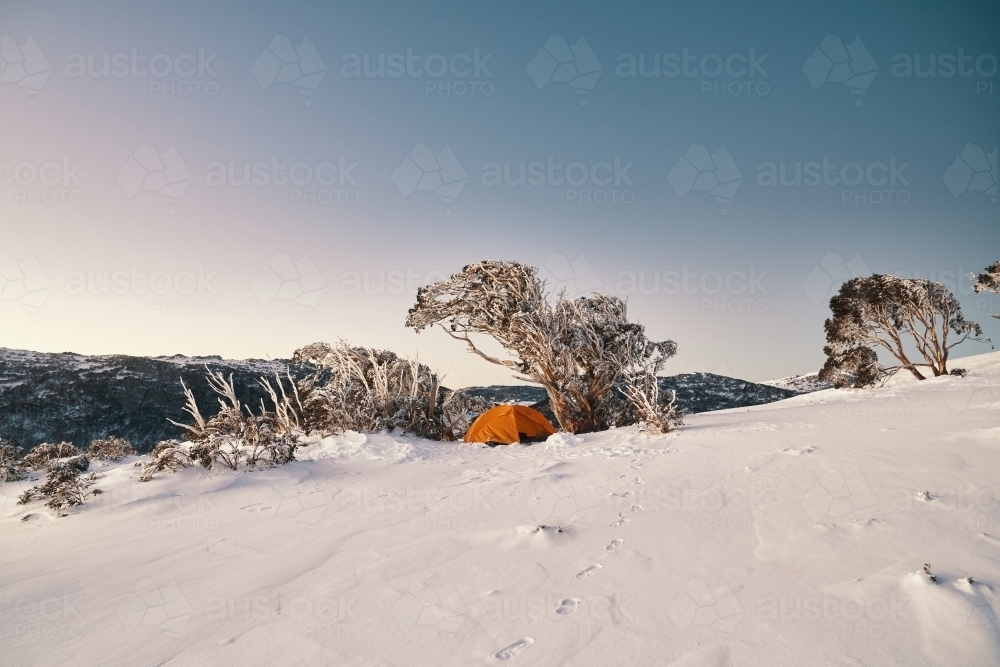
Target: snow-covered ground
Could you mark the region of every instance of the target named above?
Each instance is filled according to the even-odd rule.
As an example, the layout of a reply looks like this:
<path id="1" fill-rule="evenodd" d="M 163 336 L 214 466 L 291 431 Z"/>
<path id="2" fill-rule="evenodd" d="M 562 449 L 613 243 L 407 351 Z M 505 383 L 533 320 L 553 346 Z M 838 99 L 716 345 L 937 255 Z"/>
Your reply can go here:
<path id="1" fill-rule="evenodd" d="M 758 407 L 693 415 L 678 433 L 650 437 L 630 428 L 587 436 L 555 435 L 541 445 L 492 448 L 430 442 L 398 436 L 346 434 L 311 445 L 291 466 L 251 473 L 194 468 L 139 483 L 135 460 L 95 467 L 103 493 L 67 517 L 53 518 L 40 504 L 17 506 L 14 499 L 30 482 L 0 484 L 0 665 L 610 665 L 757 666 L 1000 665 L 1000 352 L 961 360 L 970 373 L 872 390 L 825 390 Z M 938 581 L 919 573 L 927 562 Z"/>
<path id="2" fill-rule="evenodd" d="M 784 389 L 788 389 L 800 394 L 831 388 L 833 383 L 827 381 L 819 380 L 817 372 L 805 374 L 790 376 L 769 381 L 763 382 L 763 384 Z"/>

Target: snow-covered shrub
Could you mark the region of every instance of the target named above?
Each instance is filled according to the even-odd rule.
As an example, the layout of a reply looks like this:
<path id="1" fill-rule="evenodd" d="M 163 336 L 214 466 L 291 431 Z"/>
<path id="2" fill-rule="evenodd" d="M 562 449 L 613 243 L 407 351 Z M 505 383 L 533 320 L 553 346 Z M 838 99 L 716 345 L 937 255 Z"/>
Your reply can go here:
<path id="1" fill-rule="evenodd" d="M 927 367 L 935 377 L 948 374 L 947 363 L 950 349 L 968 339 L 983 342 L 989 342 L 976 322 L 965 319 L 958 301 L 942 284 L 924 279 L 904 279 L 884 274 L 848 280 L 829 302 L 833 317 L 825 321 L 827 345 L 823 349 L 828 358 L 817 378 L 832 381 L 835 386 L 867 387 L 876 385 L 899 370 L 906 369 L 921 381 L 926 377 L 917 367 Z M 876 355 L 879 348 L 896 359 L 897 365 L 884 367 Z M 913 348 L 925 363 L 914 362 L 908 357 Z M 949 341 L 952 332 L 956 337 Z"/>
<path id="2" fill-rule="evenodd" d="M 0 438 L 0 483 L 14 481 L 19 481 L 25 479 L 27 466 L 20 457 L 23 448 L 16 442 L 8 439 Z"/>
<path id="3" fill-rule="evenodd" d="M 48 499 L 47 506 L 55 511 L 64 511 L 74 506 L 84 503 L 89 494 L 87 490 L 96 478 L 96 475 L 81 476 L 89 467 L 90 459 L 85 455 L 79 455 L 68 459 L 51 461 L 47 467 L 48 475 L 45 482 L 26 491 L 19 497 L 18 504 L 27 504 L 36 500 Z"/>
<path id="4" fill-rule="evenodd" d="M 172 422 L 186 430 L 188 439 L 192 444 L 188 452 L 190 458 L 207 469 L 211 469 L 216 461 L 233 470 L 238 469 L 241 463 L 251 466 L 265 464 L 270 466 L 283 464 L 294 460 L 296 450 L 300 445 L 300 433 L 292 431 L 277 413 L 267 411 L 262 405 L 260 415 L 256 415 L 242 404 L 236 395 L 231 376 L 228 380 L 220 374 L 209 370 L 207 378 L 209 385 L 219 396 L 220 411 L 208 419 L 203 417 L 192 392 L 184 385 L 187 401 L 184 409 L 194 420 L 194 424 L 183 424 Z"/>
<path id="5" fill-rule="evenodd" d="M 321 342 L 310 344 L 294 352 L 293 362 L 310 364 L 315 372 L 299 382 L 295 392 L 295 401 L 301 416 L 301 425 L 308 432 L 338 433 L 347 430 L 374 431 L 399 429 L 403 432 L 436 439 L 442 437 L 442 423 L 438 413 L 440 397 L 437 376 L 426 366 L 414 360 L 402 358 L 392 352 L 351 346 L 342 341 L 334 345 Z"/>
<path id="6" fill-rule="evenodd" d="M 409 311 L 406 324 L 418 331 L 437 325 L 479 357 L 514 371 L 518 379 L 540 384 L 548 393 L 551 409 L 564 430 L 579 434 L 644 421 L 655 428 L 668 430 L 680 422 L 670 403 L 656 391 L 656 375 L 663 363 L 677 352 L 674 341 L 648 342 L 643 325 L 628 322 L 626 302 L 616 297 L 603 295 L 568 298 L 564 292 L 549 294 L 546 283 L 537 277 L 537 268 L 510 261 L 484 261 L 464 267 L 462 272 L 419 289 L 416 303 Z M 498 358 L 479 350 L 469 334 L 484 334 L 496 340 L 513 358 Z"/>
<path id="7" fill-rule="evenodd" d="M 658 382 L 655 375 L 643 375 L 636 378 L 629 378 L 621 389 L 626 399 L 626 404 L 622 410 L 621 423 L 637 422 L 642 430 L 664 433 L 670 432 L 683 424 L 684 411 L 676 406 L 676 392 L 671 390 L 669 399 L 660 398 Z"/>
<path id="8" fill-rule="evenodd" d="M 191 466 L 193 462 L 186 446 L 178 441 L 174 440 L 161 441 L 150 453 L 148 461 L 142 465 L 139 481 L 144 482 L 149 481 L 155 473 L 165 470 L 177 471 L 179 469 Z"/>
<path id="9" fill-rule="evenodd" d="M 976 293 L 981 293 L 985 291 L 1000 293 L 1000 260 L 985 269 L 985 272 L 977 276 L 973 288 Z M 991 316 L 995 318 L 1000 318 L 1000 314 L 992 314 Z"/>
<path id="10" fill-rule="evenodd" d="M 72 444 L 67 442 L 62 442 L 57 444 L 53 444 L 43 443 L 38 445 L 27 455 L 23 459 L 25 465 L 32 469 L 39 470 L 47 467 L 50 462 L 65 458 L 79 456 L 81 453 L 79 449 Z"/>
<path id="11" fill-rule="evenodd" d="M 87 450 L 88 456 L 93 459 L 117 461 L 125 457 L 135 455 L 136 451 L 132 445 L 127 439 L 121 438 L 112 435 L 105 438 L 92 441 Z"/>
<path id="12" fill-rule="evenodd" d="M 460 441 L 477 417 L 497 404 L 484 398 L 468 394 L 460 390 L 449 391 L 442 401 L 440 411 L 442 426 L 442 439 L 448 441 Z"/>

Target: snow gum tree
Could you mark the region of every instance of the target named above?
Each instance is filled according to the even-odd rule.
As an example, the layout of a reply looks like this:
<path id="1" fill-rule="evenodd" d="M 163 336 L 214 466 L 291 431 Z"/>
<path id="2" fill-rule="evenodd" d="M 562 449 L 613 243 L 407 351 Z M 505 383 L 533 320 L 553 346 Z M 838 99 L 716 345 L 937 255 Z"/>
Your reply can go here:
<path id="1" fill-rule="evenodd" d="M 848 386 L 863 387 L 875 385 L 900 370 L 905 369 L 922 381 L 929 374 L 937 376 L 948 374 L 947 362 L 950 350 L 967 339 L 989 342 L 976 322 L 964 318 L 958 300 L 940 283 L 924 279 L 905 279 L 887 275 L 873 275 L 849 280 L 829 302 L 833 316 L 825 321 L 827 345 L 823 348 L 828 359 L 819 374 L 820 379 L 832 381 L 838 387 Z M 887 367 L 881 364 L 876 354 L 880 349 L 896 360 L 897 364 Z"/>
<path id="2" fill-rule="evenodd" d="M 984 273 L 978 275 L 973 288 L 976 293 L 981 293 L 985 291 L 990 291 L 996 293 L 1000 293 L 1000 260 L 985 269 Z M 1000 314 L 993 314 L 992 317 L 1000 319 Z"/>
<path id="3" fill-rule="evenodd" d="M 437 325 L 454 338 L 465 343 L 470 351 L 483 359 L 514 371 L 518 379 L 539 384 L 547 391 L 553 413 L 564 431 L 583 433 L 639 422 L 664 432 L 681 422 L 672 400 L 659 396 L 656 375 L 665 361 L 677 352 L 674 341 L 652 342 L 646 339 L 643 325 L 628 322 L 626 302 L 614 296 L 594 295 L 569 299 L 564 292 L 552 295 L 537 274 L 537 269 L 517 262 L 488 260 L 466 266 L 460 273 L 419 289 L 416 303 L 409 311 L 406 324 L 418 331 Z M 482 334 L 493 338 L 511 355 L 507 358 L 494 357 L 480 349 L 469 335 Z"/>

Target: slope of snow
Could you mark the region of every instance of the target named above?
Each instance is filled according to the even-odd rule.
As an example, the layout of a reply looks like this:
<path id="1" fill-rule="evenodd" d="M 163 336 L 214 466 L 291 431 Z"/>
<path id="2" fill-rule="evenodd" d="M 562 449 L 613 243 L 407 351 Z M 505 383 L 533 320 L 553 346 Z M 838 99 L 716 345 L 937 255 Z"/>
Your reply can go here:
<path id="1" fill-rule="evenodd" d="M 808 373 L 809 374 L 795 375 L 768 381 L 761 383 L 763 384 L 793 391 L 799 394 L 827 389 L 832 387 L 832 383 L 818 379 L 818 372 Z"/>
<path id="2" fill-rule="evenodd" d="M 961 360 L 970 373 L 872 390 L 824 390 L 765 405 L 690 416 L 684 429 L 662 437 L 629 428 L 583 436 L 557 434 L 539 445 L 490 448 L 387 435 L 346 434 L 314 442 L 288 467 L 250 473 L 192 468 L 139 483 L 133 461 L 95 466 L 103 493 L 67 517 L 53 518 L 41 505 L 17 506 L 14 498 L 32 482 L 0 484 L 0 661 L 5 665 L 565 665 L 787 666 L 1000 665 L 1000 499 L 1000 354 Z M 937 582 L 919 573 L 928 562 Z"/>

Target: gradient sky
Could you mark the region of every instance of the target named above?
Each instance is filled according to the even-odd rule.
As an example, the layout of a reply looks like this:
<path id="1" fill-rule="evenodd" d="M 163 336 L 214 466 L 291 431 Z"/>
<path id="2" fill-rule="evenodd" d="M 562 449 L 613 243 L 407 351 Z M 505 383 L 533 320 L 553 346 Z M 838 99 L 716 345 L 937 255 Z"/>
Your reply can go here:
<path id="1" fill-rule="evenodd" d="M 875 272 L 940 279 L 953 286 L 969 316 L 1000 341 L 1000 296 L 976 296 L 966 275 L 1000 259 L 1000 211 L 996 202 L 996 147 L 1000 138 L 1000 7 L 994 2 L 768 3 L 433 3 L 76 2 L 9 0 L 0 4 L 0 32 L 4 37 L 0 135 L 0 346 L 48 351 L 284 358 L 304 343 L 336 339 L 413 354 L 445 374 L 450 386 L 509 382 L 508 372 L 480 361 L 440 331 L 415 334 L 402 325 L 416 285 L 489 257 L 540 265 L 572 293 L 594 289 L 628 296 L 631 316 L 647 325 L 651 339 L 676 339 L 680 351 L 665 373 L 709 370 L 756 381 L 815 370 L 821 365 L 826 299 L 847 274 Z M 767 186 L 768 166 L 825 162 L 832 181 L 849 162 L 869 171 L 859 184 Z M 439 154 L 450 148 L 467 179 L 456 198 L 418 189 L 420 144 Z M 541 185 L 491 185 L 494 170 L 534 162 L 591 169 L 596 177 L 576 187 L 546 175 Z M 125 168 L 142 144 L 180 157 L 181 197 L 165 197 L 153 177 Z M 300 181 L 317 169 L 324 183 L 237 186 L 213 177 L 257 162 L 295 167 Z M 267 68 L 276 34 L 299 46 L 307 37 L 322 62 L 303 56 L 307 71 L 326 71 L 321 81 Z M 350 64 L 409 52 L 420 59 L 402 76 L 351 77 Z M 685 174 L 693 143 L 717 154 L 693 189 Z M 856 45 L 849 86 L 832 73 L 838 45 Z M 699 187 L 714 176 L 737 180 L 743 179 L 728 202 Z M 593 55 L 578 48 L 557 72 L 592 72 L 573 82 L 554 72 L 562 44 L 581 46 L 581 36 Z M 631 57 L 651 71 L 659 54 L 662 76 L 622 76 Z M 90 76 L 117 56 L 128 63 L 124 76 Z M 905 76 L 904 64 L 917 60 L 925 74 L 933 56 L 936 77 Z M 667 56 L 689 58 L 687 73 L 668 77 Z M 882 183 L 883 169 L 894 161 L 900 181 Z M 987 352 L 987 346 L 966 343 L 955 354 Z M 752 51 L 759 67 L 742 70 Z M 480 70 L 467 71 L 478 50 Z"/>

